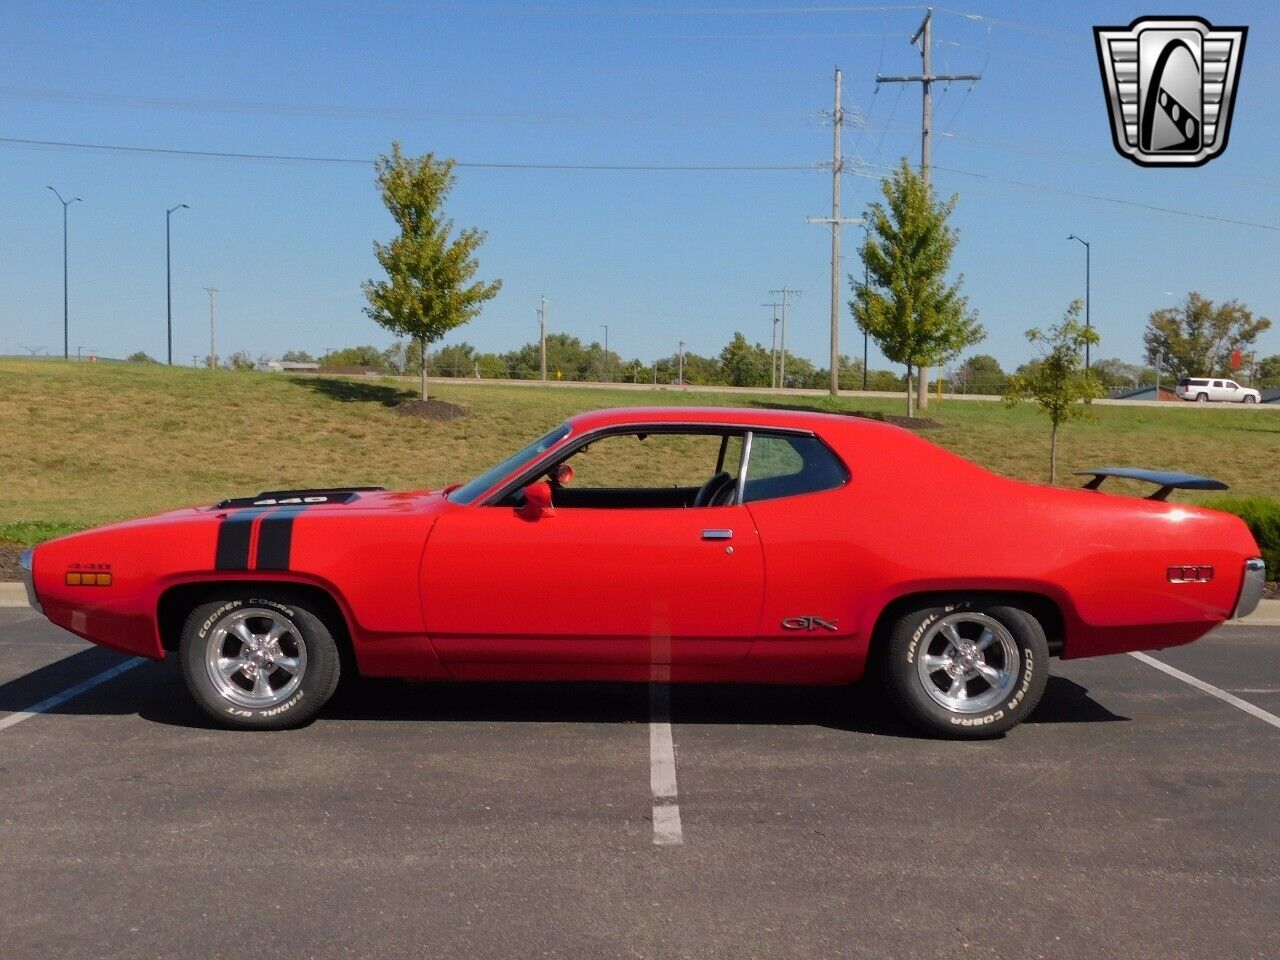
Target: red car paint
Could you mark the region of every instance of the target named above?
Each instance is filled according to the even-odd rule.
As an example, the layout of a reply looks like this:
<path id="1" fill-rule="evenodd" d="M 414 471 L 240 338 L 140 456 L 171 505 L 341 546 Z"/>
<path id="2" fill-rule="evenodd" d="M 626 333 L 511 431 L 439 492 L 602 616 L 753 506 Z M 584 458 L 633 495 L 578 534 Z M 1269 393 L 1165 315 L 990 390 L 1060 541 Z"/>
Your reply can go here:
<path id="1" fill-rule="evenodd" d="M 471 679 L 585 679 L 842 683 L 861 676 L 876 625 L 896 601 L 926 592 L 1005 591 L 1032 595 L 1061 622 L 1048 630 L 1062 657 L 1074 658 L 1192 642 L 1232 615 L 1247 560 L 1259 551 L 1239 518 L 1194 506 L 1024 483 L 995 475 L 903 429 L 864 419 L 779 410 L 654 408 L 593 411 L 569 420 L 570 432 L 534 461 L 546 470 L 566 448 L 599 431 L 637 426 L 706 425 L 813 432 L 845 464 L 849 481 L 832 490 L 727 506 L 648 509 L 564 508 L 531 496 L 523 507 L 457 503 L 433 492 L 357 492 L 333 502 L 192 508 L 108 526 L 44 543 L 33 554 L 33 577 L 38 598 L 49 620 L 97 644 L 157 659 L 174 648 L 178 630 L 157 615 L 166 592 L 190 584 L 302 584 L 328 593 L 344 618 L 356 662 L 363 675 Z M 88 566 L 112 573 L 111 586 L 68 586 L 66 572 Z M 1212 566 L 1217 574 L 1206 582 L 1169 582 L 1173 566 Z M 702 539 L 708 527 L 732 531 L 730 541 Z M 495 481 L 487 497 L 515 478 Z"/>

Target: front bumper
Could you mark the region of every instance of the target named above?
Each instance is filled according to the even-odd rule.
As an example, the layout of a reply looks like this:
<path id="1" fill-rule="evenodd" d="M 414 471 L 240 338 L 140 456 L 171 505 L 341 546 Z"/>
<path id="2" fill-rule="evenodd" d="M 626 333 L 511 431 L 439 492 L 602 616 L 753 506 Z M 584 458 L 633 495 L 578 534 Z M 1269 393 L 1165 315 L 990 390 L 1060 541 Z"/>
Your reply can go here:
<path id="1" fill-rule="evenodd" d="M 34 547 L 30 547 L 23 553 L 20 561 L 21 573 L 29 604 L 35 611 L 44 613 L 38 600 L 34 585 L 32 565 L 33 561 Z"/>
<path id="2" fill-rule="evenodd" d="M 1246 561 L 1243 581 L 1240 593 L 1233 615 L 1233 619 L 1239 619 L 1247 616 L 1254 612 L 1258 605 L 1264 591 L 1266 575 L 1264 559 L 1258 558 L 1253 558 Z"/>

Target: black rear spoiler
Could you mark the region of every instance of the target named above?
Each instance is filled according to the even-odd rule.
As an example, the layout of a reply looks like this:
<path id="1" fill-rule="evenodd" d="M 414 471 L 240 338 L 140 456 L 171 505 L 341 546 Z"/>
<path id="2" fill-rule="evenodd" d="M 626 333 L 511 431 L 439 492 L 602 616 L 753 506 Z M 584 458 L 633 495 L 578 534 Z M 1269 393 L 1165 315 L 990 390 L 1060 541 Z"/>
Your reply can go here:
<path id="1" fill-rule="evenodd" d="M 1084 485 L 1086 489 L 1097 490 L 1106 478 L 1113 477 L 1136 480 L 1155 484 L 1160 488 L 1146 499 L 1165 500 L 1174 489 L 1213 490 L 1229 490 L 1227 483 L 1210 478 L 1186 473 L 1114 467 L 1079 470 L 1075 474 L 1093 477 Z"/>

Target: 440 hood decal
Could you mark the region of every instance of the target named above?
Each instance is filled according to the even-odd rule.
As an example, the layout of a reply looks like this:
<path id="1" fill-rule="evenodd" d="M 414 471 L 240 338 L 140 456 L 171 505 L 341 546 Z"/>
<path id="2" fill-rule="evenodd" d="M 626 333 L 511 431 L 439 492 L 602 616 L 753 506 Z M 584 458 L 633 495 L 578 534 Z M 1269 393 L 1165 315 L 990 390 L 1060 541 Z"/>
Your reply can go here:
<path id="1" fill-rule="evenodd" d="M 218 570 L 246 570 L 251 569 L 280 571 L 289 570 L 294 519 L 310 507 L 322 504 L 348 504 L 358 499 L 361 493 L 380 491 L 379 487 L 355 487 L 336 489 L 315 489 L 292 491 L 267 491 L 255 497 L 224 500 L 214 507 L 234 511 L 225 517 L 219 526 L 213 567 Z"/>

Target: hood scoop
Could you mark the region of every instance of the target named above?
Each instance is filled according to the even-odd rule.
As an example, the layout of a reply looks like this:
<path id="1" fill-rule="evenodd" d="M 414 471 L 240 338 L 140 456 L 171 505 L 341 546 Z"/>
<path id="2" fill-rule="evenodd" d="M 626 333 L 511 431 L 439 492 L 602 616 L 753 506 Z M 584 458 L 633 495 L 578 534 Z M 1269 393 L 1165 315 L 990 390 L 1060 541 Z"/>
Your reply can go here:
<path id="1" fill-rule="evenodd" d="M 324 488 L 276 491 L 265 491 L 253 497 L 230 498 L 216 503 L 212 509 L 228 509 L 282 506 L 303 506 L 323 504 L 348 504 L 359 498 L 359 494 L 385 491 L 384 487 L 370 486 L 362 487 Z"/>

